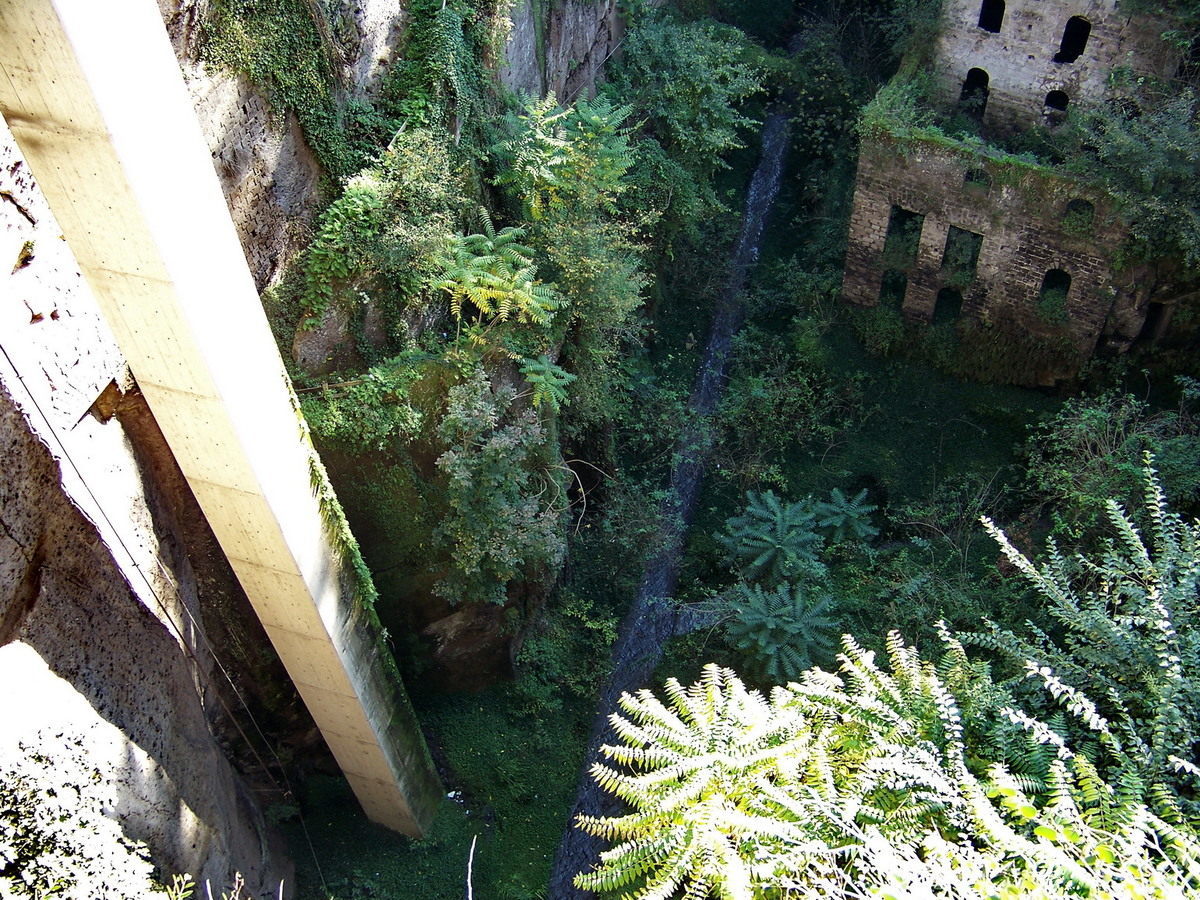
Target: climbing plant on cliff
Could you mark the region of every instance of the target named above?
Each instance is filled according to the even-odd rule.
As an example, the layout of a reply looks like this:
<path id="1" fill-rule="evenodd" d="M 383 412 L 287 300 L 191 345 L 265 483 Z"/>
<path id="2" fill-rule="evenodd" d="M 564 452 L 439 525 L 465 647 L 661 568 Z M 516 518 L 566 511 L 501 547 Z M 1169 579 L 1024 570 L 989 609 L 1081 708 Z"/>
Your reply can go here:
<path id="1" fill-rule="evenodd" d="M 360 104 L 343 107 L 338 104 L 335 67 L 340 64 L 341 47 L 337 44 L 322 6 L 312 0 L 209 0 L 202 28 L 202 58 L 207 64 L 241 74 L 266 94 L 278 114 L 295 113 L 307 142 L 328 173 L 339 179 L 359 170 L 368 159 L 390 137 L 395 124 L 380 117 L 368 115 L 370 107 Z"/>
<path id="2" fill-rule="evenodd" d="M 456 146 L 466 138 L 468 147 L 480 147 L 491 100 L 491 87 L 485 71 L 499 62 L 511 22 L 508 16 L 514 0 L 410 0 L 407 6 L 405 37 L 401 52 L 382 83 L 382 107 L 410 126 L 435 128 L 447 132 Z"/>
<path id="3" fill-rule="evenodd" d="M 573 433 L 599 425 L 614 415 L 619 351 L 638 333 L 634 320 L 648 280 L 643 267 L 638 218 L 618 206 L 637 155 L 631 147 L 627 124 L 632 107 L 615 105 L 605 99 L 581 100 L 573 107 L 559 108 L 553 96 L 529 103 L 521 115 L 510 117 L 505 125 L 509 136 L 495 147 L 498 184 L 508 189 L 528 221 L 529 242 L 546 261 L 546 272 L 569 303 L 569 315 L 559 318 L 563 334 L 562 363 L 576 379 L 567 427 Z"/>
<path id="4" fill-rule="evenodd" d="M 411 129 L 396 136 L 374 165 L 350 179 L 343 193 L 319 217 L 315 236 L 303 258 L 303 284 L 298 301 L 303 315 L 300 326 L 307 329 L 318 325 L 331 305 L 340 304 L 352 317 L 362 315 L 367 302 L 383 312 L 389 328 L 396 331 L 402 313 L 425 299 L 429 284 L 439 271 L 438 259 L 445 251 L 463 211 L 465 186 L 453 169 L 446 146 L 427 130 Z"/>

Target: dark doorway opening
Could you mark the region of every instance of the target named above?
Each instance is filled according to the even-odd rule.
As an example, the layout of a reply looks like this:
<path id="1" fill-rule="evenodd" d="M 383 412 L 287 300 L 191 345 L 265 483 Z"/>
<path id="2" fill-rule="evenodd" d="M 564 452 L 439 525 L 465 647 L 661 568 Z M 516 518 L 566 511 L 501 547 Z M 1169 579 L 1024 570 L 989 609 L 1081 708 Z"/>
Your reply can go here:
<path id="1" fill-rule="evenodd" d="M 936 300 L 932 324 L 935 325 L 955 321 L 961 313 L 963 302 L 962 293 L 957 289 L 946 286 L 939 291 Z"/>
<path id="2" fill-rule="evenodd" d="M 978 68 L 971 68 L 966 75 L 960 95 L 959 105 L 962 111 L 967 115 L 982 122 L 988 99 L 990 77 L 985 70 Z"/>
<path id="3" fill-rule="evenodd" d="M 1005 12 L 1005 0 L 983 0 L 980 11 L 978 25 L 981 29 L 993 33 L 999 33 L 1001 29 Z"/>
<path id="4" fill-rule="evenodd" d="M 1056 325 L 1065 325 L 1069 321 L 1067 302 L 1072 280 L 1068 273 L 1060 269 L 1051 269 L 1044 276 L 1037 303 L 1037 315 L 1045 322 Z"/>
<path id="5" fill-rule="evenodd" d="M 1148 304 L 1146 317 L 1137 339 L 1138 344 L 1152 344 L 1158 341 L 1166 324 L 1167 314 L 1167 306 L 1162 303 L 1152 302 Z"/>
<path id="6" fill-rule="evenodd" d="M 1065 27 L 1059 50 L 1052 60 L 1057 63 L 1073 63 L 1082 55 L 1087 45 L 1091 29 L 1091 25 L 1088 20 L 1080 16 L 1072 16 L 1068 21 Z"/>
<path id="7" fill-rule="evenodd" d="M 1045 116 L 1047 124 L 1053 127 L 1061 124 L 1065 121 L 1070 100 L 1069 96 L 1062 90 L 1052 90 L 1045 97 Z"/>
<path id="8" fill-rule="evenodd" d="M 884 272 L 881 285 L 880 300 L 880 305 L 897 309 L 901 308 L 907 291 L 907 277 L 906 272 L 890 269 Z"/>
<path id="9" fill-rule="evenodd" d="M 946 286 L 954 288 L 964 288 L 974 280 L 983 239 L 982 235 L 952 226 L 948 229 L 941 267 Z"/>

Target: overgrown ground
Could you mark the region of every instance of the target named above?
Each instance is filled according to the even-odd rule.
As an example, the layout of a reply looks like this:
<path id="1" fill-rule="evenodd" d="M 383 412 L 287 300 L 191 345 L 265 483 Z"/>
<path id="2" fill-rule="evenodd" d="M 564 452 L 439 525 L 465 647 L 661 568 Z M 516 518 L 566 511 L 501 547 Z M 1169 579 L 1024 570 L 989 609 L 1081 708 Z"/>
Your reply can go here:
<path id="1" fill-rule="evenodd" d="M 442 898 L 462 895 L 471 840 L 478 835 L 473 876 L 477 894 L 502 898 L 540 897 L 575 785 L 590 714 L 585 682 L 566 687 L 547 682 L 556 673 L 602 673 L 604 636 L 640 575 L 636 535 L 651 524 L 643 507 L 666 471 L 676 414 L 690 387 L 707 323 L 705 304 L 695 302 L 694 279 L 711 273 L 692 274 L 673 292 L 668 281 L 657 306 L 652 352 L 628 363 L 645 395 L 623 426 L 622 476 L 630 480 L 624 489 L 609 487 L 601 507 L 574 538 L 563 587 L 570 623 L 589 635 L 571 648 L 550 639 L 545 652 L 578 655 L 548 672 L 534 660 L 521 681 L 498 684 L 477 696 L 423 694 L 419 679 L 409 687 L 452 793 L 430 838 L 411 844 L 367 823 L 340 780 L 323 777 L 309 781 L 306 820 L 330 895 L 340 899 L 376 897 Z M 919 362 L 871 357 L 847 325 L 833 324 L 814 345 L 831 384 L 855 383 L 859 409 L 827 438 L 789 443 L 778 452 L 779 491 L 794 498 L 868 486 L 875 501 L 890 508 L 931 502 L 937 492 L 977 484 L 996 494 L 1019 472 L 1017 452 L 1030 424 L 1053 411 L 1060 401 L 1037 391 L 967 383 L 941 374 Z M 745 479 L 716 470 L 708 477 L 685 568 L 683 596 L 696 598 L 726 579 L 711 535 L 744 504 Z M 680 639 L 658 674 L 689 680 L 706 660 L 738 661 L 713 630 Z M 774 217 L 776 237 L 765 251 L 755 289 L 763 293 L 779 289 L 770 279 L 795 248 L 785 238 L 791 210 L 785 204 Z M 872 616 L 855 615 L 845 626 L 870 643 L 892 626 L 880 606 Z M 296 851 L 301 900 L 324 898 L 320 881 L 302 849 Z M 798 309 L 774 309 L 751 323 L 786 334 Z"/>
<path id="2" fill-rule="evenodd" d="M 798 122 L 790 172 L 746 296 L 749 316 L 717 426 L 722 436 L 689 539 L 678 601 L 710 606 L 743 576 L 715 536 L 746 507 L 748 491 L 773 491 L 788 502 L 863 492 L 875 535 L 823 548 L 820 588 L 831 595 L 827 627 L 878 647 L 889 628 L 899 628 L 911 643 L 928 642 L 935 619 L 972 627 L 985 615 L 1011 622 L 1038 615 L 998 575 L 996 546 L 982 533 L 982 513 L 1014 526 L 1013 537 L 1027 549 L 1040 540 L 1052 523 L 1030 502 L 1026 452 L 1031 429 L 1062 410 L 1062 399 L 1040 391 L 970 383 L 940 373 L 931 362 L 954 352 L 950 325 L 907 333 L 895 312 L 855 314 L 837 296 L 855 149 L 850 124 L 884 73 L 878 61 L 855 57 L 837 42 L 856 43 L 850 32 L 816 24 L 798 62 L 764 60 L 795 95 Z M 642 560 L 704 342 L 711 303 L 723 282 L 740 194 L 758 155 L 753 137 L 715 174 L 714 191 L 730 207 L 708 214 L 698 232 L 646 255 L 654 277 L 643 318 L 620 321 L 626 333 L 598 400 L 612 417 L 582 438 L 566 439 L 567 454 L 593 454 L 602 471 L 570 513 L 567 562 L 547 606 L 531 623 L 518 656 L 516 680 L 494 684 L 479 694 L 436 694 L 415 669 L 407 675 L 410 691 L 449 792 L 433 832 L 424 841 L 407 842 L 365 821 L 343 781 L 330 775 L 307 779 L 300 819 L 285 822 L 296 860 L 300 900 L 458 897 L 464 894 L 470 857 L 476 896 L 497 898 L 543 898 L 551 858 L 565 825 L 596 693 L 606 673 L 608 643 L 641 575 Z M 756 685 L 772 681 L 757 667 L 763 660 L 733 647 L 718 623 L 672 642 L 657 677 L 690 681 L 710 659 L 734 666 Z M 342 495 L 384 494 L 387 507 L 431 517 L 422 484 L 441 448 L 426 434 L 426 476 L 365 478 Z M 792 5 L 779 3 L 715 4 L 728 20 L 767 42 L 792 22 Z M 400 517 L 381 517 L 374 541 L 402 560 L 424 556 L 438 523 L 396 540 Z M 437 100 L 403 86 L 395 115 L 437 124 Z M 433 575 L 418 584 L 399 563 L 375 573 L 384 595 L 429 591 Z M 810 5 L 832 22 L 837 10 L 882 42 L 889 6 L 862 3 L 877 19 L 865 25 L 836 3 Z M 418 345 L 427 353 L 461 351 L 433 340 Z M 425 285 L 424 303 L 445 300 Z"/>

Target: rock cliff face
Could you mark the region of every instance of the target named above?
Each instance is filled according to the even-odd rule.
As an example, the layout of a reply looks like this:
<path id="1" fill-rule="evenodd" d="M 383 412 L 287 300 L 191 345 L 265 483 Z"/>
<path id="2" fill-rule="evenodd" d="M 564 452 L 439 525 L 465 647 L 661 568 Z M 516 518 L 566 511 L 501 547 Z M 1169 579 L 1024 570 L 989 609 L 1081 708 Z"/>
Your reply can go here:
<path id="1" fill-rule="evenodd" d="M 36 790 L 73 786 L 90 805 L 120 819 L 129 838 L 145 842 L 156 866 L 224 886 L 240 871 L 252 892 L 272 895 L 289 864 L 273 845 L 256 797 L 228 760 L 252 754 L 226 712 L 238 703 L 227 669 L 241 694 L 283 690 L 272 702 L 299 731 L 307 720 L 198 510 L 6 128 L 0 123 L 0 440 L 6 462 L 0 475 L 0 683 L 21 689 L 0 691 L 0 779 L 20 761 Z M 308 240 L 323 175 L 293 116 L 279 116 L 246 81 L 206 69 L 199 61 L 200 26 L 209 0 L 158 0 L 186 77 L 251 270 L 262 289 Z M 569 99 L 591 90 L 598 72 L 621 38 L 615 0 L 524 0 L 516 6 L 502 82 L 511 89 Z M 330 5 L 328 24 L 348 95 L 372 90 L 402 44 L 406 4 L 381 0 L 341 0 Z M 100 894 L 81 886 L 77 897 Z"/>
<path id="2" fill-rule="evenodd" d="M 541 97 L 552 91 L 563 103 L 591 93 L 607 59 L 618 49 L 624 30 L 615 0 L 518 0 L 511 13 L 513 24 L 506 52 L 506 63 L 500 72 L 501 83 L 514 92 Z"/>
<path id="3" fill-rule="evenodd" d="M 243 79 L 206 69 L 200 61 L 201 24 L 208 0 L 159 0 L 159 5 L 187 83 L 248 262 L 260 290 L 274 279 L 282 267 L 308 240 L 311 220 L 319 202 L 320 167 L 309 149 L 294 115 L 274 115 L 265 97 Z"/>
<path id="4" fill-rule="evenodd" d="M 226 759 L 225 744 L 240 750 L 224 708 L 233 696 L 216 661 L 243 673 L 229 647 L 212 646 L 204 622 L 217 611 L 239 617 L 239 592 L 210 538 L 148 411 L 125 373 L 125 365 L 40 194 L 5 128 L 0 127 L 0 296 L 0 444 L 5 462 L 0 487 L 0 683 L 20 688 L 0 691 L 0 771 L 41 759 L 32 782 L 46 788 L 74 787 L 122 823 L 127 837 L 147 843 L 154 863 L 165 873 L 188 873 L 222 887 L 240 870 L 250 887 L 269 893 L 287 872 L 285 859 L 272 845 L 256 799 Z"/>
<path id="5" fill-rule="evenodd" d="M 260 289 L 272 282 L 309 237 L 312 218 L 320 204 L 320 167 L 307 145 L 294 115 L 276 115 L 263 95 L 243 79 L 206 69 L 200 61 L 201 25 L 209 0 L 159 0 L 159 5 L 188 83 L 248 260 Z M 510 13 L 513 22 L 498 79 L 509 91 L 539 96 L 552 91 L 564 102 L 591 93 L 606 61 L 618 48 L 624 31 L 615 0 L 518 0 Z M 321 18 L 329 28 L 329 48 L 339 69 L 345 99 L 371 94 L 403 45 L 408 3 L 391 0 L 335 0 Z"/>

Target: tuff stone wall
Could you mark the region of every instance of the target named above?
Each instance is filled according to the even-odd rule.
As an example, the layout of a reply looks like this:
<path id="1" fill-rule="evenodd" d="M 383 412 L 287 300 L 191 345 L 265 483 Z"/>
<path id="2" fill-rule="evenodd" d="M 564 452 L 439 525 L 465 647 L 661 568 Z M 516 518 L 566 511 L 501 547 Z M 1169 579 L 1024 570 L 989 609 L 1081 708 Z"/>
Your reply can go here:
<path id="1" fill-rule="evenodd" d="M 624 33 L 624 23 L 619 13 L 617 0 L 518 0 L 511 13 L 513 24 L 505 54 L 505 64 L 499 72 L 500 82 L 513 92 L 541 97 L 552 91 L 564 103 L 591 94 L 607 60 L 618 48 Z"/>
<path id="2" fill-rule="evenodd" d="M 931 140 L 897 139 L 864 144 L 860 156 L 842 293 L 848 301 L 865 307 L 879 304 L 885 270 L 890 267 L 906 274 L 906 290 L 900 307 L 908 319 L 928 323 L 936 317 L 939 292 L 951 281 L 951 271 L 945 264 L 950 227 L 982 236 L 974 280 L 962 290 L 961 317 L 1002 332 L 1015 341 L 1027 340 L 1058 345 L 1057 359 L 1013 374 L 1011 381 L 1045 385 L 1073 375 L 1103 339 L 1118 348 L 1135 338 L 1145 316 L 1145 298 L 1112 273 L 1112 259 L 1125 234 L 1107 198 L 1093 188 L 1047 171 L 992 159 Z M 913 261 L 886 260 L 885 247 L 893 206 L 924 216 Z M 1043 280 L 1050 270 L 1061 270 L 1071 278 L 1063 315 L 1049 316 L 1040 303 Z M 1068 214 L 1068 203 L 1081 200 L 1093 206 L 1091 221 Z"/>
<path id="3" fill-rule="evenodd" d="M 936 96 L 947 107 L 958 101 L 970 69 L 981 69 L 988 74 L 988 96 L 982 122 L 992 133 L 1016 131 L 1047 123 L 1046 98 L 1051 91 L 1063 91 L 1071 103 L 1095 101 L 1105 95 L 1108 76 L 1114 67 L 1123 66 L 1164 77 L 1172 76 L 1177 60 L 1159 36 L 1166 26 L 1142 17 L 1132 18 L 1122 11 L 1118 0 L 967 0 L 946 0 L 941 30 L 932 56 Z M 1067 23 L 1073 17 L 1083 17 L 1091 27 L 1083 52 L 1072 62 L 1055 62 Z M 1004 11 L 996 33 L 980 27 L 981 11 L 985 3 L 998 3 Z"/>
<path id="4" fill-rule="evenodd" d="M 228 699 L 207 646 L 205 614 L 236 607 L 238 597 L 229 595 L 229 573 L 207 557 L 205 531 L 179 493 L 178 470 L 126 375 L 125 365 L 28 170 L 0 119 L 0 410 L 0 444 L 5 462 L 0 477 L 0 684 L 0 768 L 35 757 L 47 759 L 42 774 L 46 787 L 84 789 L 121 822 L 127 836 L 147 843 L 156 864 L 166 873 L 188 873 L 222 887 L 240 870 L 256 893 L 275 893 L 279 878 L 290 878 L 285 857 L 274 848 L 253 793 L 231 767 L 222 748 L 234 732 L 220 705 Z M 256 639 L 242 628 L 238 637 Z"/>

